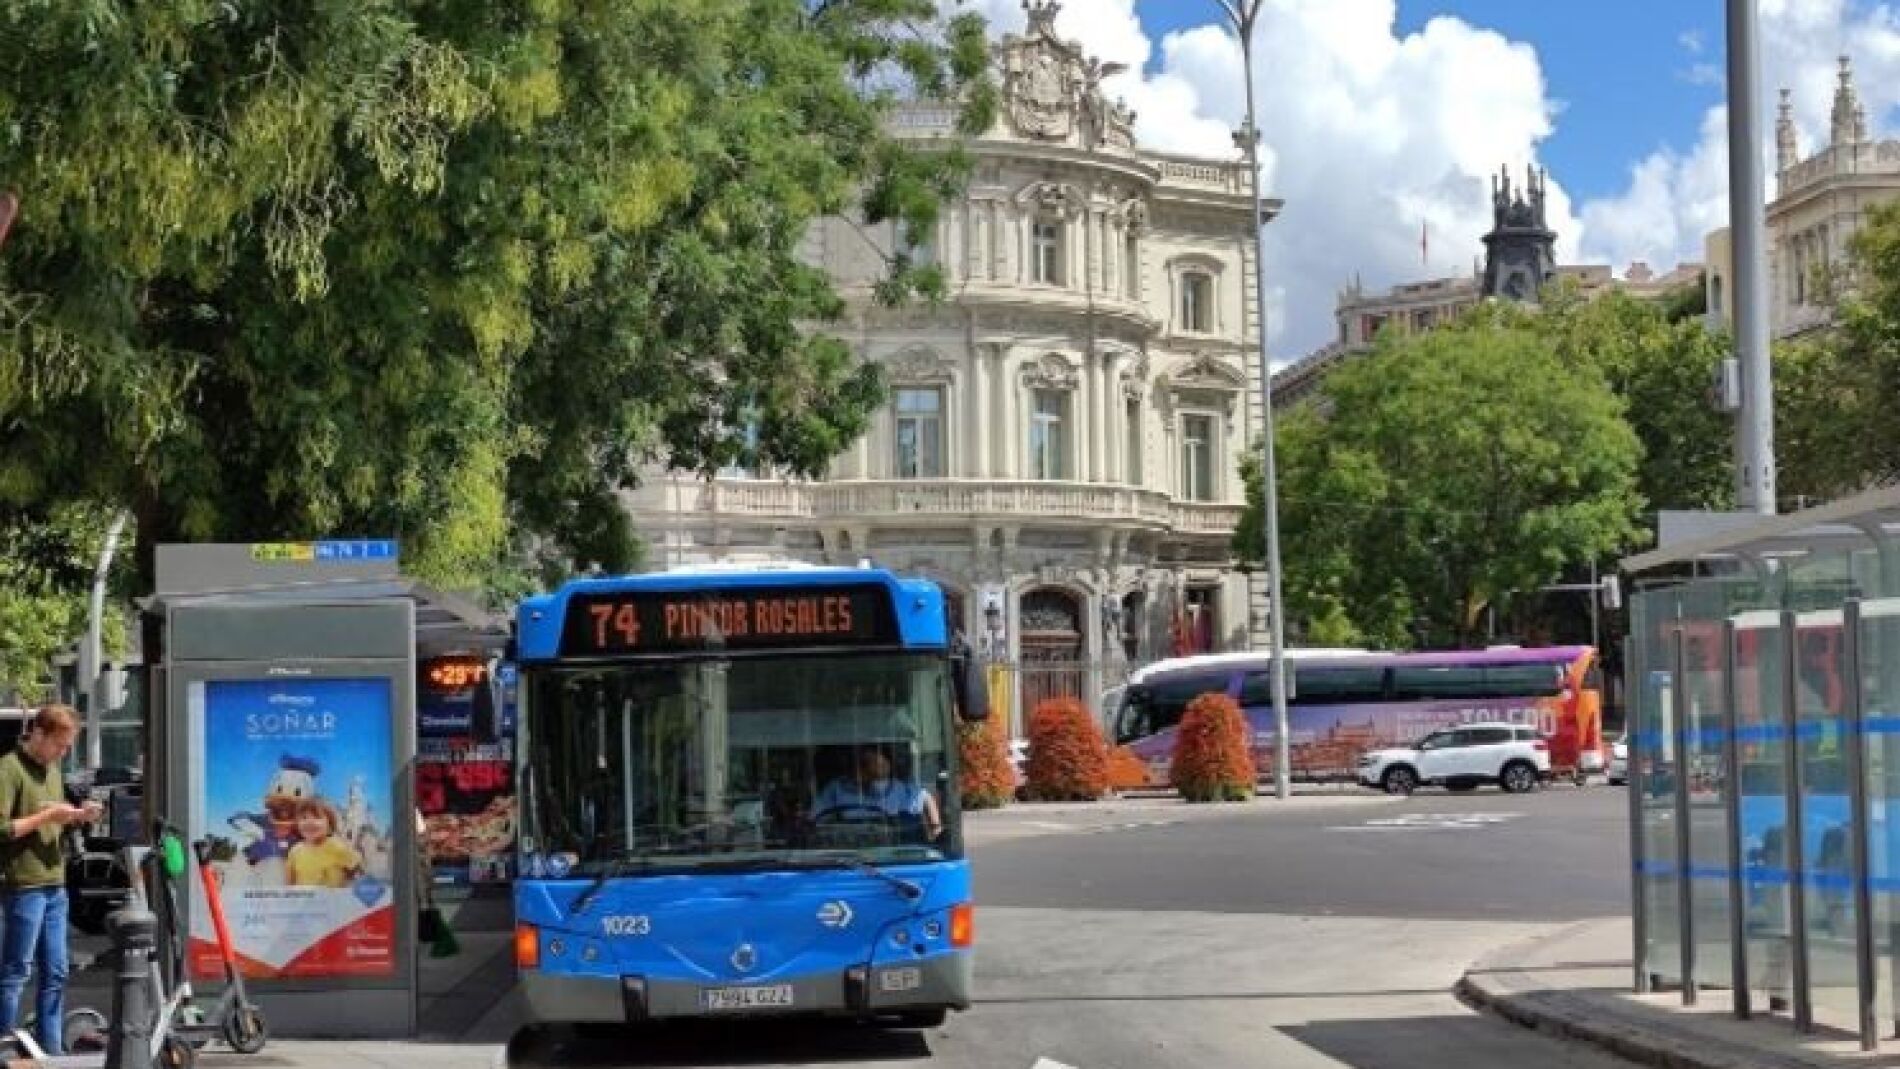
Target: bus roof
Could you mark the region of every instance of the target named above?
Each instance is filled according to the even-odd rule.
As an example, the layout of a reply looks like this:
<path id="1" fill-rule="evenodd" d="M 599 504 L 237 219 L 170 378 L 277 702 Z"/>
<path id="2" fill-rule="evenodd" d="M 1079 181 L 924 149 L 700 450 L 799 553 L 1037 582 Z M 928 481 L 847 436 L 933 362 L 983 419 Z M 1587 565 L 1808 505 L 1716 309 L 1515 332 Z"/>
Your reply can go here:
<path id="1" fill-rule="evenodd" d="M 734 596 L 779 593 L 791 598 L 802 591 L 818 593 L 881 587 L 895 625 L 895 645 L 905 648 L 940 649 L 948 647 L 948 627 L 942 590 L 929 579 L 901 576 L 879 568 L 768 564 L 734 566 L 720 565 L 639 574 L 571 580 L 552 592 L 523 599 L 517 610 L 517 644 L 522 662 L 561 658 L 571 602 L 580 597 L 595 603 L 622 594 L 632 600 L 674 595 Z M 650 652 L 683 652 L 675 645 Z M 649 651 L 622 649 L 632 655 Z M 810 646 L 828 645 L 815 640 Z"/>
<path id="2" fill-rule="evenodd" d="M 1270 660 L 1270 654 L 1264 651 L 1239 651 L 1211 654 L 1201 654 L 1171 658 L 1151 663 L 1131 673 L 1128 683 L 1137 683 L 1151 676 L 1193 669 L 1259 662 L 1264 663 Z M 1335 658 L 1342 659 L 1376 655 L 1372 651 L 1350 648 L 1290 648 L 1286 650 L 1287 660 L 1298 661 L 1319 658 Z"/>
<path id="3" fill-rule="evenodd" d="M 1570 664 L 1591 652 L 1589 646 L 1552 646 L 1548 647 L 1498 647 L 1480 650 L 1402 652 L 1343 649 L 1287 649 L 1288 662 L 1321 665 L 1350 664 L 1371 667 L 1445 667 L 1533 664 Z M 1137 684 L 1151 678 L 1202 669 L 1255 665 L 1265 668 L 1272 659 L 1267 651 L 1246 652 L 1171 659 L 1150 664 L 1130 675 L 1129 684 Z"/>

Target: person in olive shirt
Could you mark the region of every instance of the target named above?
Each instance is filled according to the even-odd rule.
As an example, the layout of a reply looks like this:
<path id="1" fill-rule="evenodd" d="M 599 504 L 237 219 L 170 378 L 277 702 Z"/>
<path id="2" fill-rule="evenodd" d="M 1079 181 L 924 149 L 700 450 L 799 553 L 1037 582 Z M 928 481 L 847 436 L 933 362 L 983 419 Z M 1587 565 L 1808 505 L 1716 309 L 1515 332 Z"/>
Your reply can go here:
<path id="1" fill-rule="evenodd" d="M 11 1030 L 17 1022 L 19 1006 L 32 965 L 37 959 L 39 974 L 35 1032 L 40 1046 L 50 1055 L 64 1052 L 62 1028 L 64 991 L 69 969 L 67 938 L 68 903 L 65 890 L 61 832 L 68 825 L 97 820 L 100 810 L 94 802 L 81 807 L 66 802 L 60 765 L 73 743 L 78 728 L 78 715 L 70 706 L 51 704 L 36 709 L 17 748 L 0 759 L 0 908 L 4 914 L 4 942 L 0 954 L 0 1027 Z"/>

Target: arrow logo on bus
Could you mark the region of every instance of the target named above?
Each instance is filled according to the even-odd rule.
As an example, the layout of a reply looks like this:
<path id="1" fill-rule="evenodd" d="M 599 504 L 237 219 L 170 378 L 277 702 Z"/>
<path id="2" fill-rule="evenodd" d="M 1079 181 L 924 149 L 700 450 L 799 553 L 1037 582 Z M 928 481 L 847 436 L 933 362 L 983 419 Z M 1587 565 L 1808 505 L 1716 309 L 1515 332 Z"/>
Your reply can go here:
<path id="1" fill-rule="evenodd" d="M 823 903 L 817 914 L 817 920 L 825 926 L 840 929 L 848 927 L 853 917 L 853 913 L 847 902 L 840 900 Z"/>

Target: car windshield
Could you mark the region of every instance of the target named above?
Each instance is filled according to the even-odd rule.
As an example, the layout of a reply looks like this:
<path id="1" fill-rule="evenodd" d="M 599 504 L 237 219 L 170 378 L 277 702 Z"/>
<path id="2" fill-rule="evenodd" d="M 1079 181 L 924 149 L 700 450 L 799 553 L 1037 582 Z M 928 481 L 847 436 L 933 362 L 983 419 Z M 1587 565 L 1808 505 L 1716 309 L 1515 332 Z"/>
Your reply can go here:
<path id="1" fill-rule="evenodd" d="M 562 870 L 584 875 L 618 866 L 691 868 L 708 864 L 778 867 L 839 853 L 879 862 L 940 859 L 959 855 L 956 787 L 947 771 L 951 708 L 946 663 L 930 656 L 803 656 L 615 665 L 528 672 L 524 785 L 530 797 L 523 821 L 523 853 L 564 858 Z"/>

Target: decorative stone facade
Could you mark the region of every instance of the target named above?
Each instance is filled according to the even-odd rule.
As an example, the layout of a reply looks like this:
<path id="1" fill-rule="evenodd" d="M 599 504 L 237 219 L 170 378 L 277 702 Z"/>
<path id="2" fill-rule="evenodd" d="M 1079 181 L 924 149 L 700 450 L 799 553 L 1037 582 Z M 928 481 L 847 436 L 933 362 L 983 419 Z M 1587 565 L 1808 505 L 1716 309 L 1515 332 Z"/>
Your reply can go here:
<path id="1" fill-rule="evenodd" d="M 1024 665 L 1024 701 L 1034 700 L 1033 666 L 1068 674 L 1066 688 L 1092 699 L 1130 665 L 1189 647 L 1240 649 L 1266 639 L 1264 583 L 1235 571 L 1230 543 L 1244 500 L 1238 462 L 1261 430 L 1250 179 L 1243 161 L 1160 156 L 1135 145 L 1133 112 L 1102 95 L 1099 82 L 1118 68 L 1093 62 L 1053 31 L 1056 4 L 1031 0 L 1029 27 L 995 46 L 1004 102 L 995 128 L 966 144 L 977 163 L 966 192 L 947 208 L 925 252 L 945 269 L 952 298 L 936 307 L 877 308 L 870 297 L 896 239 L 891 229 L 829 218 L 809 233 L 803 254 L 828 271 L 853 309 L 845 336 L 887 370 L 892 396 L 868 435 L 838 457 L 825 481 L 810 483 L 734 474 L 712 481 L 657 476 L 629 498 L 656 568 L 723 560 L 868 561 L 941 580 L 966 631 L 982 648 Z M 913 105 L 894 117 L 901 134 L 920 141 L 954 138 L 954 108 Z"/>
<path id="2" fill-rule="evenodd" d="M 1833 301 L 1853 281 L 1848 271 L 1850 243 L 1871 207 L 1900 198 L 1900 140 L 1875 141 L 1869 138 L 1865 110 L 1857 95 L 1850 58 L 1841 56 L 1827 144 L 1806 159 L 1801 158 L 1789 91 L 1782 89 L 1776 128 L 1776 194 L 1766 208 L 1765 223 L 1769 260 L 1769 318 L 1772 337 L 1794 337 L 1830 324 Z M 1707 299 L 1711 321 L 1730 328 L 1733 322 L 1733 255 L 1729 228 L 1720 228 L 1706 237 L 1705 250 L 1708 262 Z"/>

